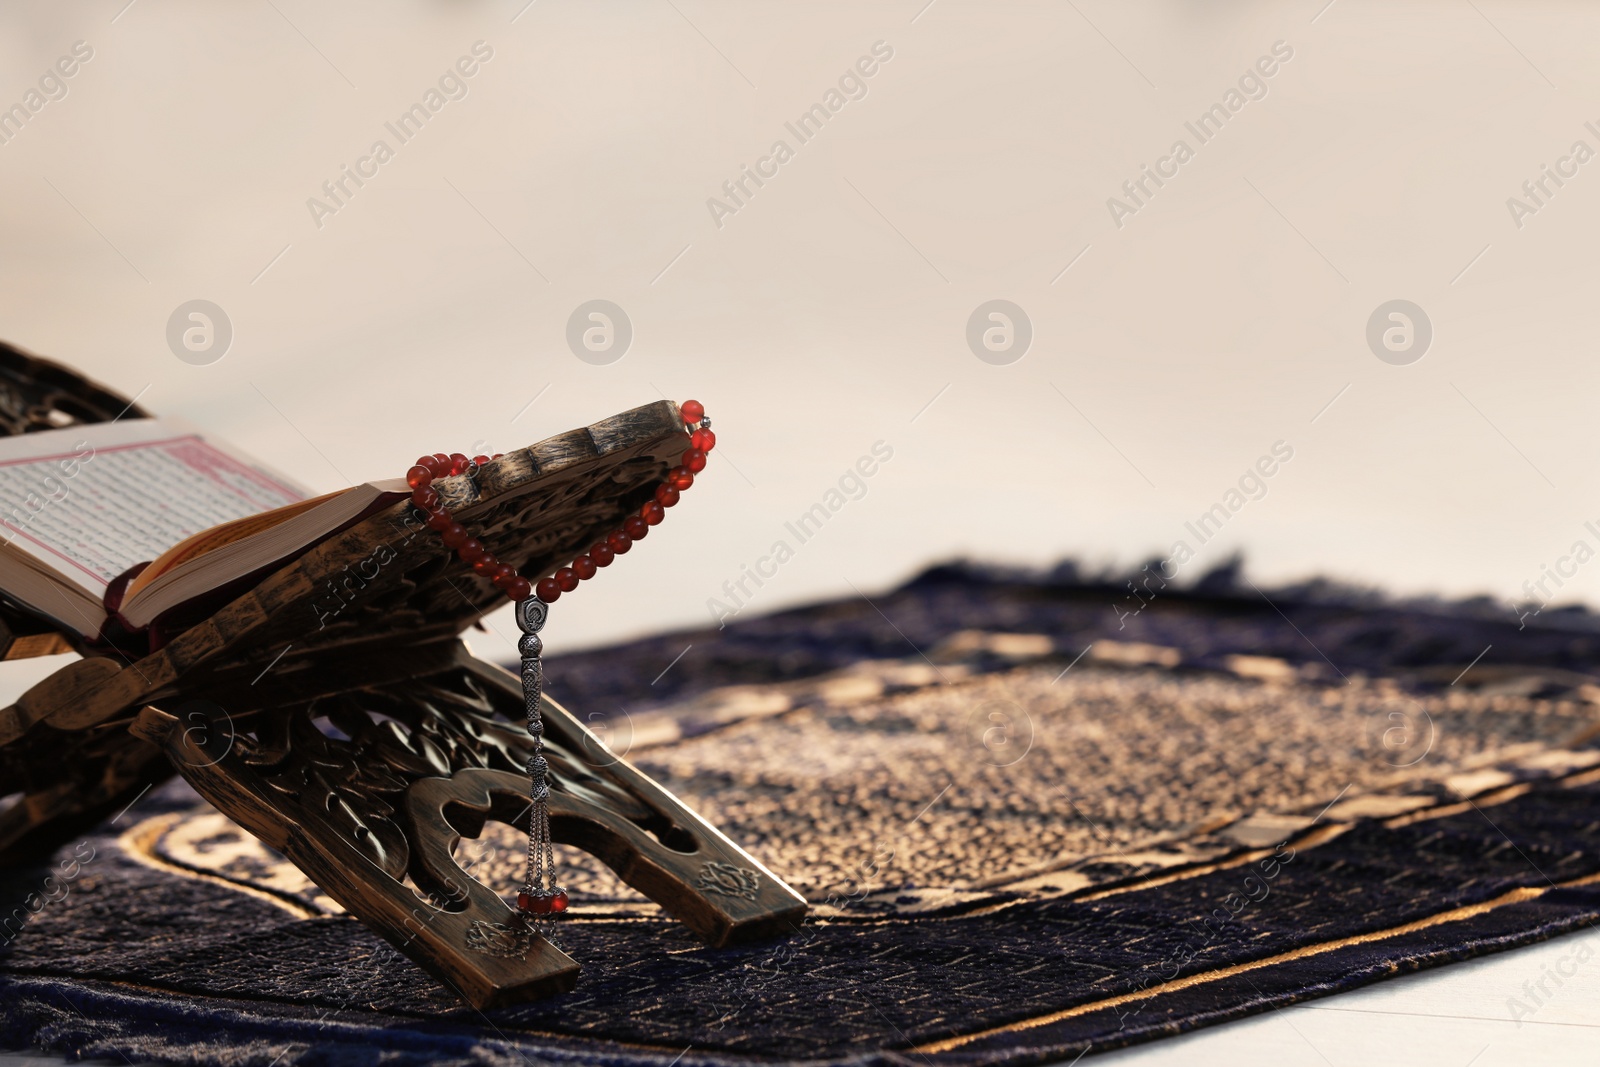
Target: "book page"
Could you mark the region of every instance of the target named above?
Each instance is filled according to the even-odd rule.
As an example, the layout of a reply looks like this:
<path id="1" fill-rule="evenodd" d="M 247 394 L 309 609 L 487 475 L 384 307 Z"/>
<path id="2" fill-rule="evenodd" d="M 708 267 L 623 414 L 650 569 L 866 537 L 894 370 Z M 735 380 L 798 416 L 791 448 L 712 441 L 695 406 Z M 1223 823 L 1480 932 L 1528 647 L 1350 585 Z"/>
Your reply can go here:
<path id="1" fill-rule="evenodd" d="M 256 536 L 339 495 L 334 492 L 209 528 L 201 533 L 180 542 L 155 559 L 126 589 L 124 603 L 161 576 L 216 550 Z"/>
<path id="2" fill-rule="evenodd" d="M 0 537 L 97 598 L 115 577 L 137 563 L 152 560 L 185 538 L 213 526 L 301 500 L 309 494 L 286 479 L 176 421 L 151 419 L 88 425 L 0 440 Z"/>

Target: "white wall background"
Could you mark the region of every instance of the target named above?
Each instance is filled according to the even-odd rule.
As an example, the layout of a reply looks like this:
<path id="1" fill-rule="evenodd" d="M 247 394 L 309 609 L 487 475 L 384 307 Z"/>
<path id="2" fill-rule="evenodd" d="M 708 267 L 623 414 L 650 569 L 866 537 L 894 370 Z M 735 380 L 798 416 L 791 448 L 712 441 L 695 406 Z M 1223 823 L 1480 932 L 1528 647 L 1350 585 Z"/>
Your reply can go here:
<path id="1" fill-rule="evenodd" d="M 0 335 L 214 431 L 322 489 L 400 473 L 419 451 L 514 447 L 665 395 L 705 401 L 723 444 L 702 482 L 641 549 L 560 605 L 551 639 L 568 648 L 708 619 L 706 604 L 880 438 L 895 457 L 753 600 L 751 611 L 893 585 L 927 562 L 960 554 L 1008 562 L 1135 561 L 1168 548 L 1277 439 L 1295 456 L 1197 557 L 1197 570 L 1242 547 L 1259 581 L 1326 573 L 1407 592 L 1487 593 L 1510 600 L 1600 518 L 1592 424 L 1600 374 L 1592 355 L 1600 160 L 1586 166 L 1518 228 L 1505 201 L 1600 123 L 1600 11 L 1566 3 L 1010 3 L 726 4 L 703 0 L 314 3 L 309 0 L 98 0 L 8 5 L 0 15 L 0 106 L 16 102 L 80 39 L 95 54 L 0 152 Z M 575 358 L 563 338 L 572 309 L 597 297 L 623 306 L 636 334 L 624 359 L 597 367 Z M 1395 297 L 1421 305 L 1436 333 L 1425 358 L 1406 367 L 1381 363 L 1364 340 L 1368 315 Z M 198 297 L 224 307 L 236 336 L 222 360 L 194 367 L 168 351 L 165 322 L 178 304 Z M 980 362 L 964 340 L 968 315 L 994 297 L 1025 308 L 1035 333 L 1025 357 L 1005 367 Z M 467 87 L 404 146 L 384 129 L 479 39 L 495 50 Z M 785 128 L 880 39 L 894 54 L 812 142 L 799 146 Z M 1183 129 L 1280 40 L 1294 54 L 1210 144 Z M 1105 201 L 1181 136 L 1199 150 L 1146 206 L 1117 228 Z M 319 229 L 305 201 L 382 136 L 397 154 Z M 719 229 L 705 202 L 783 137 L 796 156 Z M 1596 599 L 1600 562 L 1568 582 L 1561 595 Z"/>

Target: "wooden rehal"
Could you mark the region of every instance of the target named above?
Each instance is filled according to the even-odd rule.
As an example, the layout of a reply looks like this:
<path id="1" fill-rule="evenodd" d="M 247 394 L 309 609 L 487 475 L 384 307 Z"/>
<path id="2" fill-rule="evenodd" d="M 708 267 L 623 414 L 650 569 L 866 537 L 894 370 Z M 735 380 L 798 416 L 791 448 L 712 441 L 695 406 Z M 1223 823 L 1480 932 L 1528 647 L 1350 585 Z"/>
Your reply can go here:
<path id="1" fill-rule="evenodd" d="M 48 850 L 100 821 L 176 770 L 216 807 L 286 856 L 345 908 L 478 1008 L 570 990 L 579 964 L 528 929 L 503 897 L 517 886 L 483 886 L 452 860 L 452 846 L 491 819 L 526 826 L 527 809 L 521 685 L 512 674 L 473 657 L 457 635 L 497 603 L 500 594 L 444 549 L 402 500 L 325 541 L 148 656 L 94 655 L 63 667 L 0 712 L 0 797 L 15 797 L 0 814 L 0 863 Z M 546 698 L 546 747 L 552 770 L 551 828 L 556 841 L 588 850 L 713 946 L 781 934 L 798 926 L 807 907 L 799 895 L 665 790 L 609 749 L 570 712 Z M 677 406 L 664 400 L 505 455 L 477 473 L 434 482 L 452 513 L 503 560 L 532 581 L 564 564 L 644 502 L 687 444 Z M 0 430 L 13 433 L 144 413 L 65 368 L 0 345 Z M 58 634 L 16 606 L 0 601 L 0 649 L 10 659 L 80 646 L 76 635 Z"/>

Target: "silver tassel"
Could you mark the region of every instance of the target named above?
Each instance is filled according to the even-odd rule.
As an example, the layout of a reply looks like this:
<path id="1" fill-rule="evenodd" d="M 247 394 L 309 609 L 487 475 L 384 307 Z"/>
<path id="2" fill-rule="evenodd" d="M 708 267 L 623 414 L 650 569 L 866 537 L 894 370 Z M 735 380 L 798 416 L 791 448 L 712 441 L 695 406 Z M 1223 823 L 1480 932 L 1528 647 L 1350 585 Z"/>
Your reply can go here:
<path id="1" fill-rule="evenodd" d="M 549 793 L 548 764 L 544 754 L 541 708 L 543 687 L 542 642 L 539 632 L 547 619 L 548 606 L 536 597 L 530 597 L 516 604 L 516 617 L 523 634 L 519 642 L 528 731 L 533 746 L 526 767 L 530 782 L 529 839 L 525 882 L 518 899 L 518 908 L 534 923 L 550 920 L 567 908 L 567 892 L 555 883 L 555 867 L 548 808 Z"/>

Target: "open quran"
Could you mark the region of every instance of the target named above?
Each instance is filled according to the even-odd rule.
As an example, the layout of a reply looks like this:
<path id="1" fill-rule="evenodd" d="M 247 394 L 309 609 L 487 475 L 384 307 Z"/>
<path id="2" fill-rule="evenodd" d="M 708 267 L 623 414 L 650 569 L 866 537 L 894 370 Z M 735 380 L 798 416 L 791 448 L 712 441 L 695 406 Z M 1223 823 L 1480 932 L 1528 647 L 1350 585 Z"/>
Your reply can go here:
<path id="1" fill-rule="evenodd" d="M 0 587 L 20 604 L 91 640 L 99 635 L 106 619 L 106 595 L 118 578 L 128 577 L 115 611 L 128 626 L 139 629 L 279 564 L 372 510 L 410 494 L 403 479 L 392 479 L 315 497 L 287 477 L 176 420 L 136 419 L 0 438 L 0 498 L 6 505 L 0 549 Z"/>
<path id="2" fill-rule="evenodd" d="M 45 856 L 177 773 L 222 812 L 295 864 L 326 893 L 466 1001 L 481 1008 L 570 990 L 581 966 L 524 920 L 508 900 L 517 887 L 483 885 L 458 863 L 454 847 L 493 820 L 527 829 L 529 751 L 522 684 L 514 674 L 474 656 L 459 635 L 504 598 L 426 528 L 400 481 L 378 481 L 320 497 L 206 434 L 148 413 L 65 367 L 0 346 L 0 657 L 15 658 L 71 649 L 83 654 L 0 709 L 0 866 Z M 713 946 L 778 935 L 796 929 L 808 907 L 796 892 L 546 696 L 543 711 L 552 839 L 587 850 Z M 549 438 L 432 483 L 444 507 L 505 564 L 532 582 L 555 571 L 645 504 L 689 441 L 678 405 L 661 400 Z"/>

